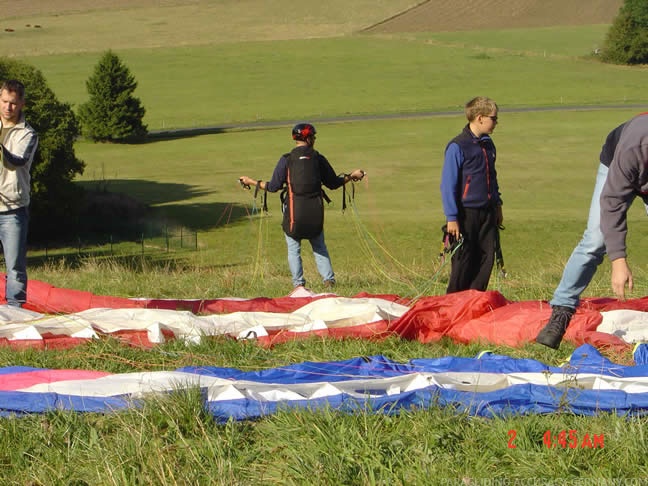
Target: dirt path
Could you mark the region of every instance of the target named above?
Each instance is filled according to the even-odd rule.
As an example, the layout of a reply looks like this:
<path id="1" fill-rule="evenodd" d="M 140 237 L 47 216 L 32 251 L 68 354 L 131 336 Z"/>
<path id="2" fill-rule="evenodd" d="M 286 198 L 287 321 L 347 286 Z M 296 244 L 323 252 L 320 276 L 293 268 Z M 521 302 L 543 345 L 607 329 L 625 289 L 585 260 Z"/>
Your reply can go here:
<path id="1" fill-rule="evenodd" d="M 170 138 L 221 133 L 231 130 L 260 130 L 264 129 L 291 126 L 293 122 L 285 121 L 270 121 L 266 122 L 256 122 L 185 129 L 181 128 L 168 130 L 151 130 L 148 135 L 155 138 Z M 348 122 L 371 120 L 415 119 L 437 117 L 464 116 L 461 110 L 456 111 L 401 113 L 366 115 L 361 115 L 342 117 L 314 118 L 308 121 L 316 125 L 325 123 Z M 648 110 L 648 104 L 624 104 L 622 105 L 604 105 L 598 106 L 594 105 L 578 106 L 533 107 L 510 109 L 502 108 L 499 112 L 506 113 L 549 112 L 574 111 L 591 111 L 614 110 L 633 109 L 638 112 Z"/>

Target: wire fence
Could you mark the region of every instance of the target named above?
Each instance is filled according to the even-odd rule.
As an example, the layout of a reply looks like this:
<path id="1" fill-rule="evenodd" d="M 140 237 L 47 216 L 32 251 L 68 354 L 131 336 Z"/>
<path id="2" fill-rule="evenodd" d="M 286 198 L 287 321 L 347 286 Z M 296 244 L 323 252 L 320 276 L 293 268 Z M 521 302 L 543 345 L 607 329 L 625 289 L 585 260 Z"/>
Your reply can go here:
<path id="1" fill-rule="evenodd" d="M 196 251 L 199 247 L 199 239 L 198 232 L 184 228 L 173 229 L 165 228 L 163 230 L 150 233 L 142 231 L 129 235 L 115 234 L 78 236 L 66 242 L 60 243 L 55 246 L 43 245 L 29 249 L 29 255 L 35 257 L 44 257 L 48 259 L 71 256 L 82 257 L 112 257 L 134 255 L 150 255 L 183 251 Z"/>

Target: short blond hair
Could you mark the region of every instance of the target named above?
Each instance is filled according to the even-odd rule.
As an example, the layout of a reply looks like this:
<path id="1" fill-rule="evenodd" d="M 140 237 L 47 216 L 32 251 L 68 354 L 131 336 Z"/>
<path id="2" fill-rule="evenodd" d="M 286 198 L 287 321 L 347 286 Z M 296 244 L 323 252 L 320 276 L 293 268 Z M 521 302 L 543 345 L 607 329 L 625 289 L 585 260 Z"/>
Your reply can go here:
<path id="1" fill-rule="evenodd" d="M 476 119 L 480 115 L 487 116 L 494 112 L 498 112 L 498 107 L 494 100 L 487 97 L 483 97 L 479 96 L 481 97 L 476 97 L 467 102 L 465 106 L 465 115 L 469 122 L 471 122 Z"/>

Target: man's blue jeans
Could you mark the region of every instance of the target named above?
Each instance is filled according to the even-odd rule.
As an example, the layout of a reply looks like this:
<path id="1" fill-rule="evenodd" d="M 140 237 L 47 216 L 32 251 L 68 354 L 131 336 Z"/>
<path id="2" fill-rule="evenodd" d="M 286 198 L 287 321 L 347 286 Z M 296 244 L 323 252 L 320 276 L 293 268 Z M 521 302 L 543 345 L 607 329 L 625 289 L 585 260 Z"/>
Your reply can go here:
<path id="1" fill-rule="evenodd" d="M 323 230 L 319 235 L 309 240 L 311 246 L 313 251 L 317 269 L 321 276 L 323 281 L 332 280 L 335 278 L 331 262 L 324 238 Z M 292 277 L 292 282 L 295 287 L 305 284 L 301 254 L 301 241 L 295 239 L 285 234 L 287 249 L 288 262 Z"/>
<path id="2" fill-rule="evenodd" d="M 608 167 L 600 163 L 597 175 L 588 218 L 587 226 L 582 238 L 573 251 L 564 269 L 562 278 L 554 293 L 553 298 L 550 302 L 551 306 L 564 306 L 576 309 L 579 304 L 581 294 L 590 283 L 598 267 L 602 262 L 606 253 L 603 235 L 600 228 L 600 196 L 608 174 Z"/>
<path id="3" fill-rule="evenodd" d="M 22 306 L 26 300 L 27 276 L 26 266 L 27 240 L 29 217 L 29 213 L 28 208 L 23 207 L 18 209 L 6 212 L 0 212 L 0 241 L 2 244 L 4 257 L 6 265 L 6 289 L 5 296 L 8 304 L 14 306 Z"/>

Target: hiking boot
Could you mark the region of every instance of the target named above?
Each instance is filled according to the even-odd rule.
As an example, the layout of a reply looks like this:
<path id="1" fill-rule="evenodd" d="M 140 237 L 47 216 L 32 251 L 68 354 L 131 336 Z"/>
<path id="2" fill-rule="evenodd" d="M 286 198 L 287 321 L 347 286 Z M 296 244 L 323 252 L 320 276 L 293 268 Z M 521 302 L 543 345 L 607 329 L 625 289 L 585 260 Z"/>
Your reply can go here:
<path id="1" fill-rule="evenodd" d="M 325 288 L 331 288 L 335 287 L 336 283 L 337 282 L 333 279 L 331 279 L 323 282 Z"/>
<path id="2" fill-rule="evenodd" d="M 572 317 L 575 312 L 575 309 L 564 306 L 556 306 L 552 308 L 552 313 L 550 319 L 543 329 L 539 333 L 536 338 L 536 342 L 553 349 L 558 349 L 562 339 L 566 331 Z"/>

